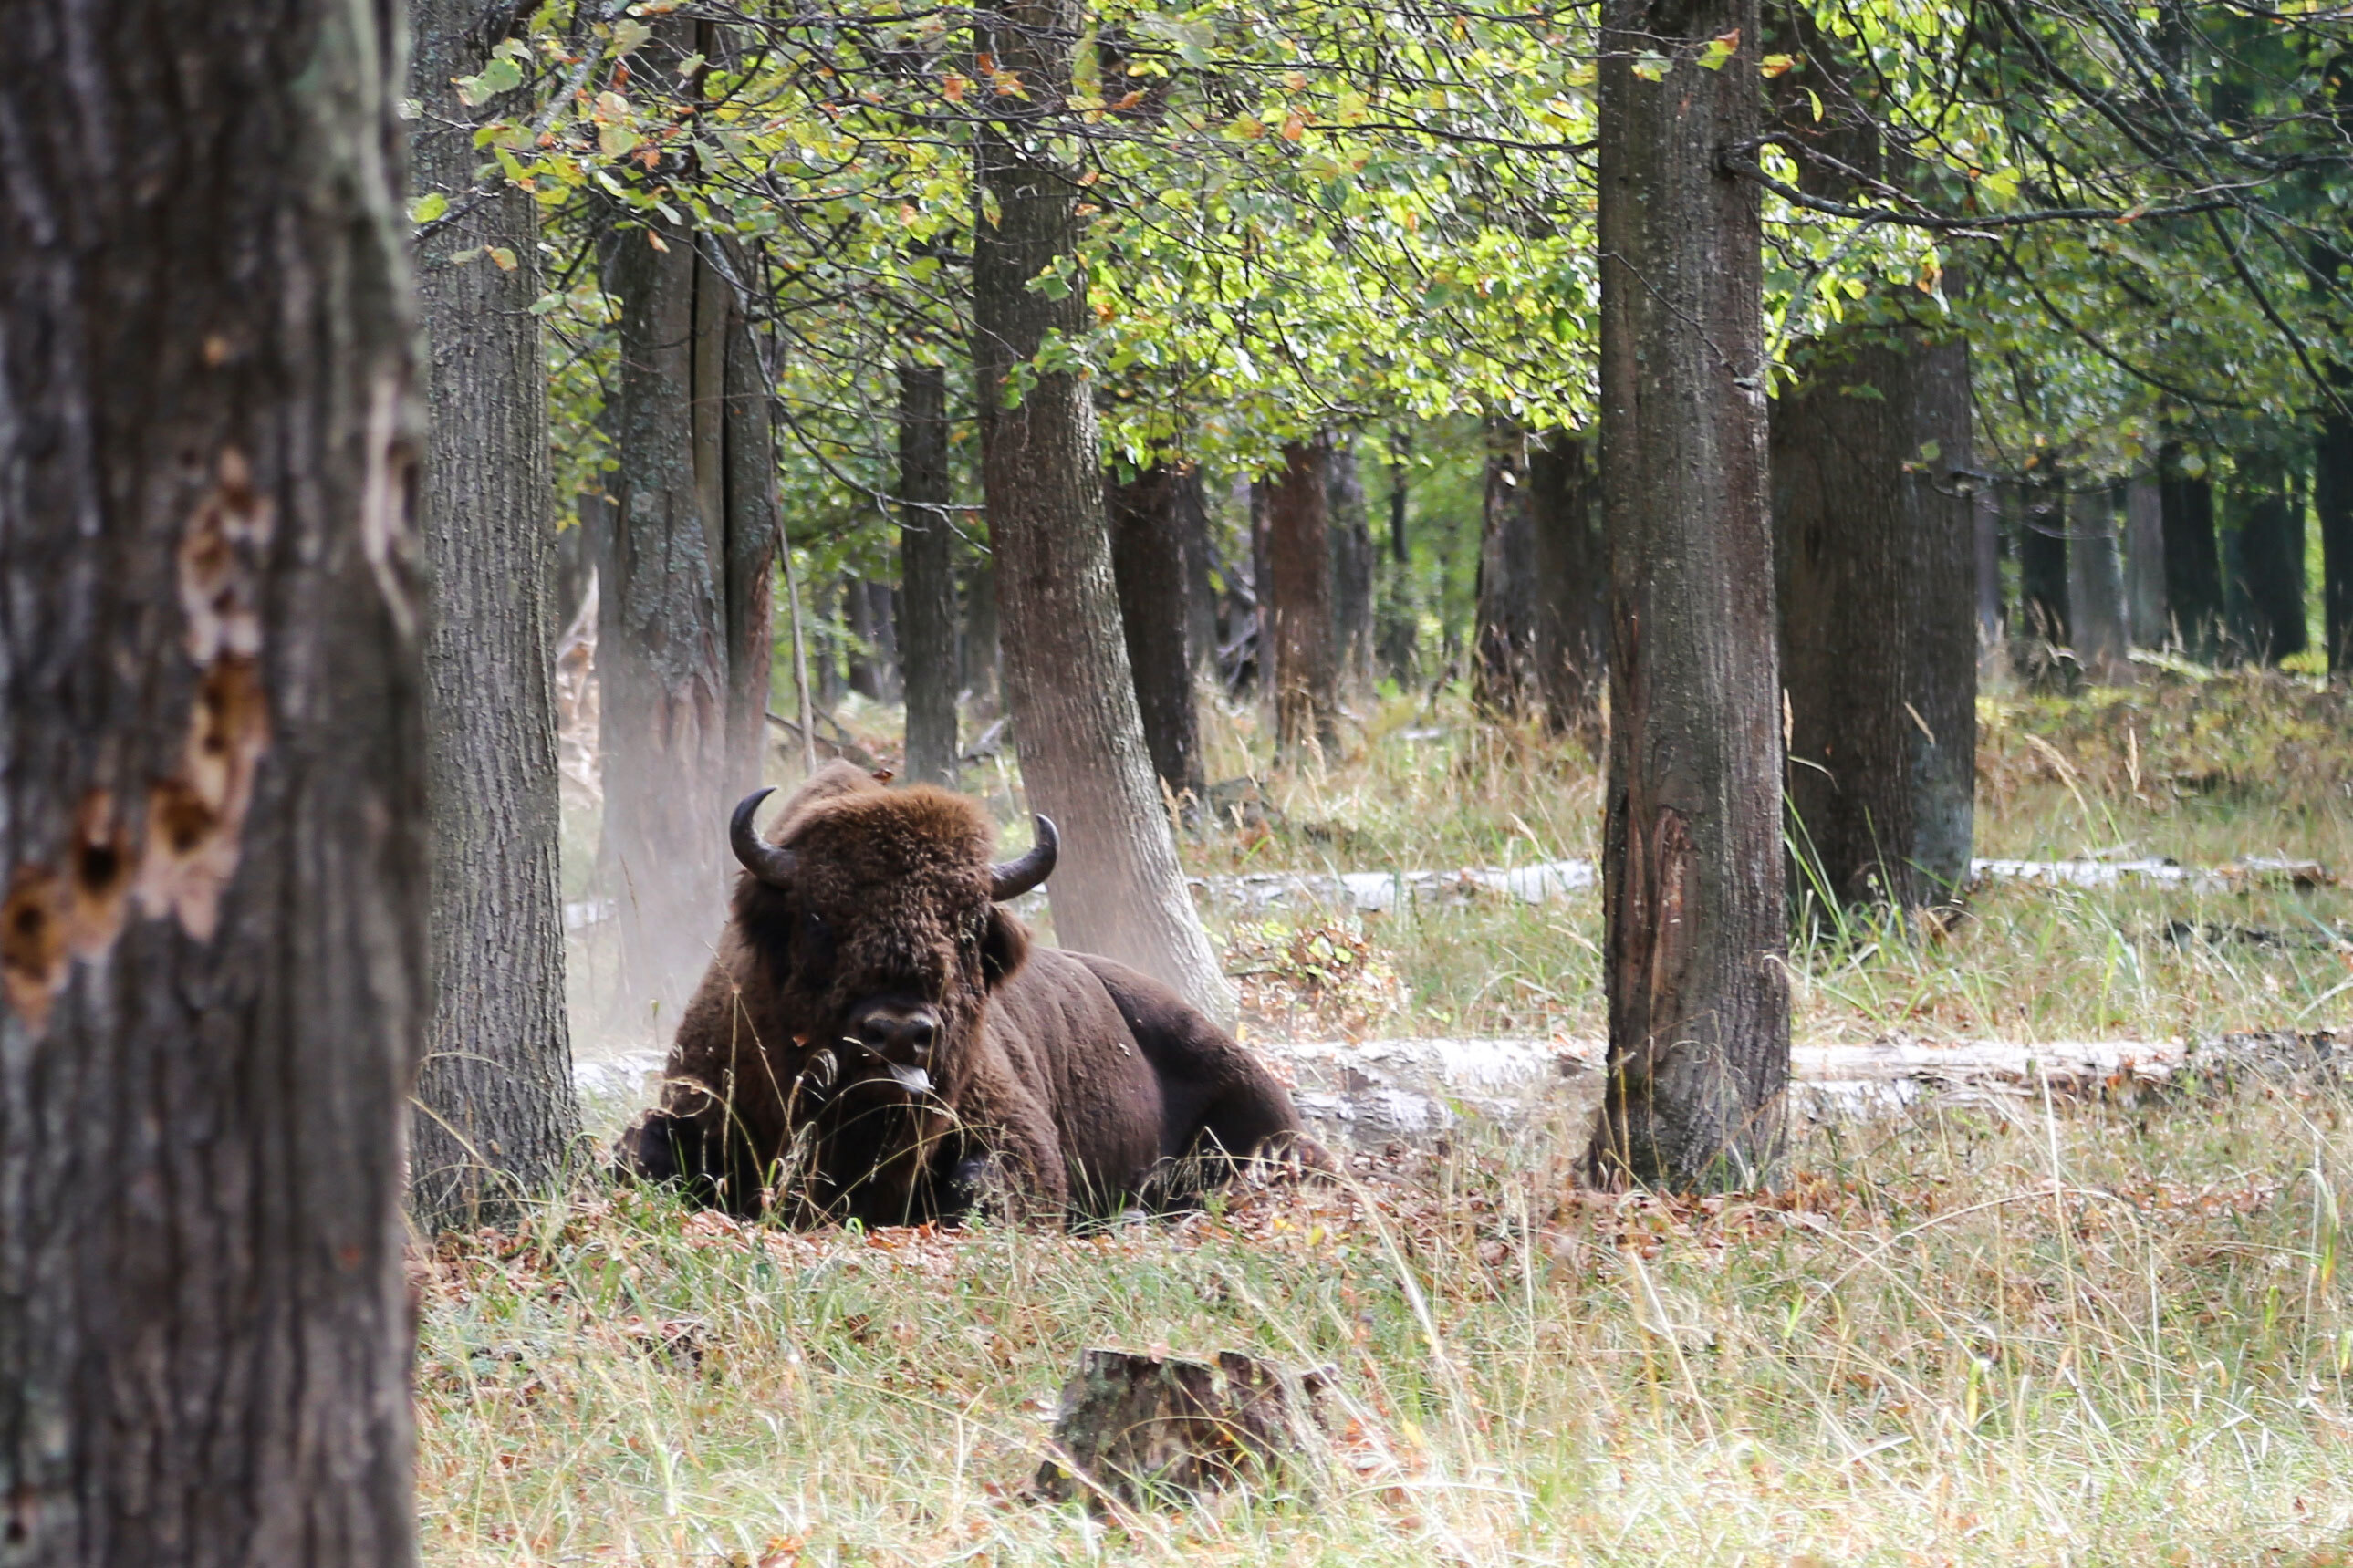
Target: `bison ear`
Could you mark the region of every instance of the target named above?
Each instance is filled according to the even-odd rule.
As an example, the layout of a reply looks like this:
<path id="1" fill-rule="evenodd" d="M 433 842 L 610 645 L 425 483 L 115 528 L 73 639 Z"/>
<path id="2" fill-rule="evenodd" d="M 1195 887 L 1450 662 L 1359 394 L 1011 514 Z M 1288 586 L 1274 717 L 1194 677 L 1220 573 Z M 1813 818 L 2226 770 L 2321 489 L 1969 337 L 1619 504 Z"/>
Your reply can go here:
<path id="1" fill-rule="evenodd" d="M 981 945 L 981 964 L 986 984 L 993 989 L 1015 973 L 1026 960 L 1029 945 L 1029 936 L 1021 921 L 1000 907 L 991 905 Z"/>

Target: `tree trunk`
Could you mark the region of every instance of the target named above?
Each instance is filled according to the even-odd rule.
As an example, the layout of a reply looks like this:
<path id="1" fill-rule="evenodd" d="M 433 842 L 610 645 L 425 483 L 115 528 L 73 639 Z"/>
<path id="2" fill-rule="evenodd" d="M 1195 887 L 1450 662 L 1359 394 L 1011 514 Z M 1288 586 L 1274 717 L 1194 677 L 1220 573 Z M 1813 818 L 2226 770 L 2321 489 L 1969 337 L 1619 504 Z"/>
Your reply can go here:
<path id="1" fill-rule="evenodd" d="M 2168 442 L 2160 450 L 2158 472 L 2166 598 L 2172 637 L 2192 658 L 2209 658 L 2218 651 L 2222 616 L 2222 593 L 2210 471 L 2178 443 Z"/>
<path id="2" fill-rule="evenodd" d="M 2314 504 L 2321 532 L 2324 560 L 2324 608 L 2328 668 L 2339 677 L 2353 671 L 2353 419 L 2334 411 L 2324 415 L 2319 437 L 2315 445 Z"/>
<path id="3" fill-rule="evenodd" d="M 556 1180 L 580 1131 L 565 1012 L 553 665 L 554 557 L 545 381 L 539 321 L 528 309 L 540 292 L 535 200 L 503 183 L 474 206 L 473 110 L 461 104 L 450 80 L 480 72 L 496 38 L 475 34 L 482 10 L 464 0 L 416 0 L 411 88 L 425 111 L 411 122 L 411 165 L 418 191 L 441 193 L 463 216 L 420 238 L 417 258 L 420 317 L 431 354 L 426 383 L 432 424 L 418 505 L 434 601 L 426 631 L 428 793 L 434 846 L 431 921 L 435 992 L 410 1145 L 411 1209 L 424 1228 L 511 1222 L 521 1199 Z M 483 247 L 502 247 L 516 262 L 510 270 L 480 258 Z"/>
<path id="4" fill-rule="evenodd" d="M 1978 479 L 1971 497 L 1976 585 L 1977 632 L 1979 655 L 2001 646 L 2006 618 L 2006 599 L 2001 569 L 2002 521 L 2000 485 L 1989 478 Z"/>
<path id="5" fill-rule="evenodd" d="M 334 1565 L 397 1568 L 414 1562 L 409 1311 L 402 1268 L 402 1136 L 429 1005 L 423 614 L 412 474 L 423 431 L 410 381 L 408 227 L 397 198 L 399 8 L 298 0 L 240 5 L 88 0 L 16 13 L 0 73 L 8 195 L 0 216 L 0 850 L 7 867 L 0 951 L 0 1559 L 11 1564 Z"/>
<path id="6" fill-rule="evenodd" d="M 854 575 L 844 581 L 841 619 L 848 636 L 847 682 L 849 689 L 876 703 L 891 702 L 899 696 L 899 660 L 894 598 L 887 584 Z"/>
<path id="7" fill-rule="evenodd" d="M 2304 586 L 2305 531 L 2302 501 L 2284 462 L 2275 456 L 2245 457 L 2240 462 L 2239 556 L 2246 602 L 2243 641 L 2249 653 L 2260 662 L 2271 665 L 2305 651 L 2308 644 Z"/>
<path id="8" fill-rule="evenodd" d="M 1337 441 L 1331 449 L 1327 476 L 1327 510 L 1336 686 L 1340 691 L 1362 695 L 1372 689 L 1375 559 L 1367 516 L 1367 502 L 1353 440 Z"/>
<path id="9" fill-rule="evenodd" d="M 1771 458 L 1783 669 L 1789 710 L 1788 802 L 1804 892 L 1842 904 L 1886 903 L 1906 910 L 1949 904 L 1967 878 L 1971 849 L 1976 729 L 1975 529 L 1964 466 L 1972 448 L 1967 343 L 1928 342 L 1918 331 L 1882 327 L 1852 351 L 1822 347 L 1805 383 L 1782 395 L 1771 413 Z"/>
<path id="10" fill-rule="evenodd" d="M 2073 647 L 2068 602 L 2068 506 L 2063 475 L 2046 460 L 2024 487 L 2024 506 L 2020 537 L 2021 632 L 2032 643 L 2055 647 Z"/>
<path id="11" fill-rule="evenodd" d="M 1157 464 L 1127 483 L 1112 485 L 1109 494 L 1113 562 L 1126 647 L 1146 743 L 1155 774 L 1171 795 L 1198 801 L 1204 793 L 1187 622 L 1188 610 L 1180 512 L 1185 501 L 1186 477 Z"/>
<path id="12" fill-rule="evenodd" d="M 1586 436 L 1556 430 L 1529 452 L 1527 482 L 1534 549 L 1536 683 L 1552 732 L 1579 736 L 1597 756 L 1602 736 L 1600 701 L 1607 678 L 1608 558 L 1595 515 L 1596 481 Z"/>
<path id="13" fill-rule="evenodd" d="M 1535 531 L 1528 499 L 1526 432 L 1514 422 L 1493 417 L 1487 423 L 1472 685 L 1474 703 L 1490 713 L 1516 716 L 1525 710 L 1535 675 Z"/>
<path id="14" fill-rule="evenodd" d="M 966 573 L 965 596 L 963 681 L 976 716 L 996 717 L 1001 707 L 1001 652 L 994 552 L 985 548 L 976 554 Z"/>
<path id="15" fill-rule="evenodd" d="M 2127 481 L 2126 495 L 2126 576 L 2128 626 L 2133 646 L 2156 648 L 2167 642 L 2168 620 L 2164 570 L 2162 509 L 2158 484 L 2153 477 L 2143 475 Z"/>
<path id="16" fill-rule="evenodd" d="M 1028 85 L 1027 96 L 998 96 L 975 136 L 983 216 L 974 225 L 974 321 L 985 491 L 1003 615 L 1016 631 L 1006 642 L 1006 676 L 1029 802 L 1058 821 L 1064 848 L 1051 889 L 1057 936 L 1068 946 L 1109 955 L 1158 976 L 1213 1016 L 1231 1020 L 1234 1005 L 1185 884 L 1143 735 L 1112 572 L 1094 408 L 1088 381 L 1068 369 L 1040 369 L 1014 400 L 1011 372 L 1035 359 L 1051 333 L 1081 341 L 1094 324 L 1077 257 L 1080 235 L 1075 179 L 1052 155 L 1084 8 L 1074 0 L 1021 0 L 976 16 L 976 47 Z M 1030 284 L 1051 271 L 1070 280 L 1060 300 Z"/>
<path id="17" fill-rule="evenodd" d="M 2068 556 L 2068 597 L 2074 650 L 2085 673 L 2095 682 L 2111 685 L 2129 677 L 2123 565 L 2118 545 L 2116 509 L 2121 496 L 2089 495 L 2081 499 L 2071 522 Z"/>
<path id="18" fill-rule="evenodd" d="M 957 779 L 957 682 L 955 595 L 946 402 L 945 373 L 938 367 L 908 364 L 900 369 L 899 486 L 902 507 L 900 629 L 905 688 L 905 773 L 908 781 L 954 787 Z"/>
<path id="19" fill-rule="evenodd" d="M 1198 464 L 1185 469 L 1179 479 L 1176 516 L 1182 542 L 1187 585 L 1186 649 L 1196 679 L 1214 678 L 1219 643 L 1218 579 L 1223 575 L 1211 530 L 1204 477 Z"/>
<path id="20" fill-rule="evenodd" d="M 599 676 L 606 805 L 601 868 L 617 903 L 621 961 L 616 1019 L 664 1037 L 705 965 L 723 916 L 730 873 L 723 827 L 735 799 L 760 778 L 770 662 L 770 598 L 776 535 L 767 384 L 736 293 L 713 259 L 733 260 L 681 226 L 617 230 L 607 247 L 606 280 L 620 305 L 615 530 L 600 587 Z"/>
<path id="21" fill-rule="evenodd" d="M 1275 586 L 1271 555 L 1271 501 L 1274 484 L 1265 479 L 1253 480 L 1249 487 L 1254 652 L 1246 684 L 1261 701 L 1271 704 L 1276 690 L 1273 624 Z"/>
<path id="22" fill-rule="evenodd" d="M 1293 443 L 1283 447 L 1284 470 L 1269 490 L 1266 500 L 1268 581 L 1261 594 L 1261 626 L 1271 623 L 1272 683 L 1278 751 L 1293 758 L 1314 747 L 1327 754 L 1336 742 L 1336 685 L 1326 470 L 1331 456 L 1326 439 Z"/>
<path id="23" fill-rule="evenodd" d="M 1779 1158 L 1789 1046 L 1780 802 L 1782 754 L 1767 458 L 1758 192 L 1718 169 L 1719 149 L 1746 142 L 1759 132 L 1757 0 L 1605 0 L 1599 84 L 1600 473 L 1611 575 L 1610 730 L 1604 856 L 1609 1080 L 1592 1157 L 1598 1175 L 1696 1187 L 1763 1181 Z M 1715 38 L 1738 40 L 1723 70 L 1702 69 L 1695 57 Z M 1658 82 L 1634 72 L 1637 56 L 1663 50 L 1674 68 Z"/>
<path id="24" fill-rule="evenodd" d="M 1400 432 L 1391 437 L 1388 468 L 1387 585 L 1379 605 L 1378 655 L 1381 669 L 1402 687 L 1411 684 L 1416 677 L 1419 609 L 1412 572 L 1409 535 L 1409 491 L 1406 466 L 1409 449 L 1408 437 Z"/>

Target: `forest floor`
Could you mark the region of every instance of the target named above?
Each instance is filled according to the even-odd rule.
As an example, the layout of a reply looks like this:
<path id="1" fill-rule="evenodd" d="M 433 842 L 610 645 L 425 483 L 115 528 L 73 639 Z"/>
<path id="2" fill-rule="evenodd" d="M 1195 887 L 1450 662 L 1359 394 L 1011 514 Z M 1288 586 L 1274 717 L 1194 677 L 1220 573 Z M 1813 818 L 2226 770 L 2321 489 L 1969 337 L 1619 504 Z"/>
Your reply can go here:
<path id="1" fill-rule="evenodd" d="M 586 1186 L 514 1233 L 459 1238 L 420 1259 L 419 1479 L 427 1561 L 438 1563 L 2353 1563 L 2353 1302 L 2339 1274 L 2353 1131 L 2342 1082 L 2311 1075 L 2073 1101 L 2032 1095 L 1799 1126 L 1784 1188 L 1767 1198 L 1683 1202 L 1577 1191 L 1581 1126 L 1467 1130 L 1440 1147 L 1359 1151 L 1336 1187 L 1248 1189 L 1200 1215 L 1084 1237 L 976 1231 L 794 1234 L 682 1214 L 652 1196 Z M 2303 885 L 1983 886 L 1951 927 L 1831 932 L 1794 952 L 1800 1041 L 2167 1038 L 2341 1025 L 2353 1007 L 2353 895 L 2313 877 Z M 2163 858 L 2213 867 L 2264 857 L 2353 870 L 2353 704 L 2287 676 L 2152 679 L 2063 699 L 1999 690 L 1980 706 L 1978 852 L 2018 858 Z M 1593 855 L 1599 780 L 1580 748 L 1400 701 L 1368 716 L 1355 751 L 1303 775 L 1267 769 L 1245 714 L 1213 720 L 1213 777 L 1260 780 L 1235 819 L 1187 839 L 1197 873 L 1502 866 Z M 1532 905 L 1504 896 L 1375 913 L 1312 907 L 1216 921 L 1260 1037 L 1599 1035 L 1598 897 Z M 1231 1348 L 1335 1371 L 1334 1470 L 1318 1486 L 1112 1522 L 1028 1500 L 1060 1386 L 1085 1348 L 1105 1344 L 1197 1354 Z"/>

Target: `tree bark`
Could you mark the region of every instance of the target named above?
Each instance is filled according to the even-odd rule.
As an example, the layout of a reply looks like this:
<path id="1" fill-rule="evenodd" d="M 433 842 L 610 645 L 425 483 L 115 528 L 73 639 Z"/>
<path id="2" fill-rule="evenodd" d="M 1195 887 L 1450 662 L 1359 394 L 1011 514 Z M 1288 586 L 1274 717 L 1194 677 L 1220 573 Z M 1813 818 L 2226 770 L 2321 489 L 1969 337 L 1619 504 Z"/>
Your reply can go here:
<path id="1" fill-rule="evenodd" d="M 1535 673 L 1535 542 L 1529 504 L 1527 433 L 1514 421 L 1492 417 L 1486 424 L 1486 454 L 1476 598 L 1476 624 L 1472 688 L 1474 703 L 1493 714 L 1516 716 L 1525 710 Z"/>
<path id="2" fill-rule="evenodd" d="M 1374 586 L 1375 557 L 1367 517 L 1367 502 L 1353 440 L 1341 438 L 1332 446 L 1327 472 L 1327 510 L 1336 687 L 1339 691 L 1360 694 L 1370 690 L 1373 678 Z"/>
<path id="3" fill-rule="evenodd" d="M 886 584 L 853 575 L 844 581 L 841 619 L 848 637 L 847 683 L 849 689 L 878 704 L 895 700 L 899 695 L 899 658 L 894 596 Z"/>
<path id="4" fill-rule="evenodd" d="M 1602 737 L 1601 696 L 1607 680 L 1608 558 L 1595 513 L 1596 485 L 1588 437 L 1556 430 L 1529 452 L 1527 482 L 1534 549 L 1536 683 L 1552 732 L 1577 736 L 1597 755 Z"/>
<path id="5" fill-rule="evenodd" d="M 1402 687 L 1412 683 L 1416 676 L 1419 608 L 1412 574 L 1409 532 L 1409 495 L 1406 467 L 1409 452 L 1409 437 L 1393 433 L 1389 452 L 1386 587 L 1379 603 L 1378 657 L 1381 669 Z"/>
<path id="6" fill-rule="evenodd" d="M 425 1228 L 510 1223 L 523 1198 L 557 1179 L 580 1132 L 566 1016 L 559 874 L 559 812 L 552 648 L 557 628 L 545 368 L 538 318 L 528 312 L 540 289 L 535 200 L 504 183 L 476 205 L 471 122 L 487 113 L 461 104 L 451 79 L 480 71 L 498 38 L 479 33 L 485 13 L 469 0 L 416 0 L 411 91 L 425 110 L 411 124 L 410 158 L 417 190 L 442 193 L 460 216 L 417 244 L 418 306 L 431 357 L 426 380 L 432 424 L 418 505 L 434 601 L 426 633 L 428 795 L 435 847 L 431 921 L 435 992 L 410 1144 L 411 1210 Z M 481 252 L 501 247 L 515 263 L 502 269 Z"/>
<path id="7" fill-rule="evenodd" d="M 964 684 L 976 714 L 995 718 L 1001 706 L 1001 651 L 994 552 L 985 548 L 976 552 L 966 573 L 965 595 Z"/>
<path id="8" fill-rule="evenodd" d="M 2046 460 L 2026 482 L 2020 542 L 2021 633 L 2032 643 L 2056 647 L 2073 647 L 2068 600 L 2068 504 L 2063 475 Z"/>
<path id="9" fill-rule="evenodd" d="M 2211 658 L 2218 651 L 2222 620 L 2222 594 L 2211 475 L 2201 462 L 2193 466 L 2181 444 L 2168 442 L 2160 450 L 2158 472 L 2166 596 L 2172 636 L 2192 658 Z"/>
<path id="10" fill-rule="evenodd" d="M 2084 496 L 2074 510 L 2068 540 L 2068 596 L 2074 649 L 2085 673 L 2097 683 L 2115 684 L 2129 676 L 2123 563 L 2118 545 L 2116 503 L 2122 497 Z"/>
<path id="11" fill-rule="evenodd" d="M 908 781 L 954 787 L 957 780 L 957 685 L 955 593 L 945 377 L 939 367 L 907 364 L 899 371 L 901 400 L 899 438 L 901 536 L 900 638 L 905 689 L 905 772 Z"/>
<path id="12" fill-rule="evenodd" d="M 421 417 L 412 394 L 407 224 L 398 203 L 400 8 L 309 0 L 199 7 L 157 0 L 81 0 L 15 13 L 0 75 L 7 196 L 0 212 L 0 1559 L 11 1564 L 403 1565 L 415 1562 L 402 1187 L 403 1127 L 429 1006 L 423 608 L 412 508 Z"/>
<path id="13" fill-rule="evenodd" d="M 2001 567 L 2003 521 L 1999 481 L 1980 477 L 1971 497 L 1976 582 L 1977 631 L 1980 653 L 2001 647 L 2007 617 L 2006 595 Z"/>
<path id="14" fill-rule="evenodd" d="M 2284 460 L 2274 455 L 2242 457 L 2239 466 L 2239 560 L 2247 606 L 2242 639 L 2248 654 L 2269 666 L 2305 651 L 2308 645 L 2304 584 L 2305 531 L 2302 501 Z"/>
<path id="15" fill-rule="evenodd" d="M 733 869 L 722 829 L 734 800 L 760 778 L 770 664 L 771 581 L 777 541 L 768 385 L 736 290 L 719 265 L 741 270 L 715 239 L 654 218 L 649 227 L 617 230 L 607 247 L 606 283 L 620 302 L 615 530 L 600 587 L 599 676 L 606 805 L 601 867 L 618 910 L 621 972 L 615 1015 L 626 1028 L 646 1024 L 663 1036 L 709 960 Z"/>
<path id="16" fill-rule="evenodd" d="M 2168 630 L 2161 500 L 2157 480 L 2144 474 L 2128 480 L 2126 492 L 2126 583 L 2130 640 L 2135 646 L 2152 648 L 2165 645 Z"/>
<path id="17" fill-rule="evenodd" d="M 1180 473 L 1176 500 L 1176 518 L 1182 543 L 1187 587 L 1186 649 L 1197 679 L 1214 679 L 1219 640 L 1218 578 L 1223 574 L 1211 531 L 1204 476 L 1198 463 Z"/>
<path id="18" fill-rule="evenodd" d="M 1155 774 L 1171 796 L 1201 800 L 1204 792 L 1190 654 L 1187 646 L 1188 597 L 1181 521 L 1187 476 L 1157 464 L 1127 483 L 1112 485 L 1109 493 L 1113 562 L 1124 630 L 1145 737 Z"/>
<path id="19" fill-rule="evenodd" d="M 1266 503 L 1268 580 L 1261 595 L 1261 626 L 1271 625 L 1272 688 L 1278 751 L 1294 758 L 1313 748 L 1328 754 L 1336 742 L 1336 681 L 1326 472 L 1331 456 L 1327 438 L 1293 443 L 1283 447 L 1284 469 L 1268 491 Z"/>
<path id="20" fill-rule="evenodd" d="M 1972 446 L 1967 342 L 1934 342 L 1916 331 L 1881 327 L 1859 346 L 1820 345 L 1805 381 L 1780 397 L 1771 414 L 1771 458 L 1783 671 L 1789 709 L 1788 800 L 1804 892 L 1843 905 L 1873 902 L 1919 910 L 1950 903 L 1968 877 L 1973 826 L 1977 657 L 1973 510 L 1963 468 Z"/>
<path id="21" fill-rule="evenodd" d="M 1029 801 L 1060 825 L 1063 854 L 1051 888 L 1057 936 L 1070 947 L 1107 954 L 1159 977 L 1213 1016 L 1231 1020 L 1234 1005 L 1178 867 L 1173 831 L 1152 772 L 1122 632 L 1110 557 L 1095 414 L 1087 378 L 1066 367 L 1025 371 L 1026 390 L 1010 383 L 1014 368 L 1033 363 L 1051 335 L 1082 342 L 1093 321 L 1076 254 L 1080 237 L 1075 176 L 1052 155 L 1084 11 L 1075 0 L 1018 0 L 976 15 L 976 47 L 1028 85 L 1027 97 L 999 96 L 975 137 L 981 205 L 974 245 L 975 356 L 981 420 L 984 486 L 1003 615 L 1016 633 L 1006 640 L 1006 678 Z M 1029 285 L 1051 270 L 1067 280 L 1060 299 Z"/>
<path id="22" fill-rule="evenodd" d="M 1598 1175 L 1694 1187 L 1759 1182 L 1778 1164 L 1790 1049 L 1780 802 L 1782 755 L 1767 459 L 1758 192 L 1718 170 L 1719 151 L 1758 133 L 1758 7 L 1754 0 L 1605 0 L 1599 81 L 1600 459 L 1604 522 L 1611 555 L 1610 729 L 1604 859 L 1609 1080 L 1591 1159 Z M 1634 59 L 1655 50 L 1675 62 L 1662 80 L 1644 80 Z M 1722 70 L 1696 63 L 1711 38 L 1738 40 Z"/>
<path id="23" fill-rule="evenodd" d="M 2334 411 L 2325 414 L 2315 448 L 2314 503 L 2322 538 L 2324 560 L 2324 610 L 2328 665 L 2331 674 L 2343 675 L 2353 670 L 2353 419 Z"/>

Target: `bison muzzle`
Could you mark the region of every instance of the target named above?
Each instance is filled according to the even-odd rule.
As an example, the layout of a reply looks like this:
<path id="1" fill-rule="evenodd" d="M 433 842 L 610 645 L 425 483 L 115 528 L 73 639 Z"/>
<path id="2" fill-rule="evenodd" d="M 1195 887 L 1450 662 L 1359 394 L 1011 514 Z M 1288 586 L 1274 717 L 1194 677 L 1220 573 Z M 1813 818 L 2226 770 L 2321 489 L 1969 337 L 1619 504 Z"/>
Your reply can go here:
<path id="1" fill-rule="evenodd" d="M 775 1210 L 800 1222 L 855 1218 L 871 1226 L 957 1219 L 994 1194 L 1018 1214 L 1052 1219 L 1182 1205 L 1247 1161 L 1324 1164 L 1281 1084 L 1230 1037 L 1159 983 L 1106 958 L 1031 946 L 1024 926 L 1000 904 L 1044 882 L 1058 858 L 1055 829 L 1039 816 L 1034 847 L 1012 861 L 992 864 L 990 826 L 974 801 L 927 785 L 889 791 L 849 763 L 833 763 L 796 791 L 765 837 L 752 825 L 767 790 L 748 796 L 734 812 L 730 842 L 744 868 L 715 958 L 679 1024 L 660 1103 L 624 1134 L 617 1156 L 625 1174 L 684 1183 L 695 1199 L 747 1216 Z"/>

